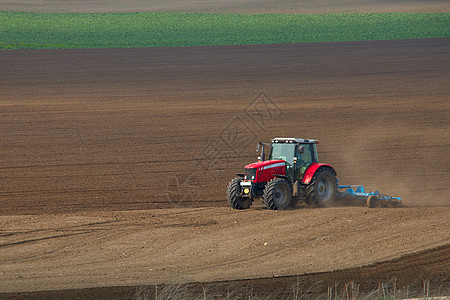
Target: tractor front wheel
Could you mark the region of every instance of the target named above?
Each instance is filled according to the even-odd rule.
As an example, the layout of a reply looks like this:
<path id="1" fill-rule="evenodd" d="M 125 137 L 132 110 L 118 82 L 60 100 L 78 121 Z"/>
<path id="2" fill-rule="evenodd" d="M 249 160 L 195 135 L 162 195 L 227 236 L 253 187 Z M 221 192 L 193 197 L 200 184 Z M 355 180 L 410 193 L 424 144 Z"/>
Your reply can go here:
<path id="1" fill-rule="evenodd" d="M 228 202 L 229 204 L 232 208 L 241 210 L 244 209 L 248 209 L 251 205 L 254 199 L 250 198 L 245 198 L 240 196 L 241 185 L 240 187 L 241 178 L 234 178 L 229 184 L 227 190 L 227 196 Z"/>
<path id="2" fill-rule="evenodd" d="M 337 194 L 337 181 L 335 176 L 329 169 L 325 168 L 319 168 L 316 172 L 311 182 L 306 188 L 306 202 L 311 205 L 325 206 L 329 206 L 333 204 L 336 200 Z"/>
<path id="3" fill-rule="evenodd" d="M 263 201 L 269 209 L 277 210 L 281 210 L 286 209 L 291 205 L 292 201 L 292 188 L 290 183 L 286 180 L 282 178 L 274 178 L 265 186 L 263 197 Z"/>

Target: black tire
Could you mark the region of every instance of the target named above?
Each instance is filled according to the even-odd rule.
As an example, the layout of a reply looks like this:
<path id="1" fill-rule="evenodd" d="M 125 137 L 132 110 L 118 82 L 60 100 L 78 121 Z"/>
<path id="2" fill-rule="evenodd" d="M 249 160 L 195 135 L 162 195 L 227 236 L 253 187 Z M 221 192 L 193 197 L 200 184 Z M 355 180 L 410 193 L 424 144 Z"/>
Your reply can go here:
<path id="1" fill-rule="evenodd" d="M 321 207 L 334 205 L 336 201 L 337 197 L 337 181 L 334 173 L 328 168 L 319 168 L 314 175 L 312 179 L 310 184 L 306 188 L 306 202 L 311 205 L 316 205 Z"/>
<path id="2" fill-rule="evenodd" d="M 263 201 L 269 209 L 277 210 L 281 210 L 289 208 L 292 204 L 292 187 L 290 183 L 286 180 L 282 178 L 274 178 L 266 184 L 264 191 L 263 197 Z"/>
<path id="3" fill-rule="evenodd" d="M 373 195 L 372 195 L 370 196 L 369 196 L 366 203 L 367 207 L 371 208 L 375 208 L 379 205 L 377 196 Z"/>
<path id="4" fill-rule="evenodd" d="M 231 180 L 228 186 L 227 191 L 227 196 L 228 202 L 229 204 L 232 208 L 241 210 L 244 209 L 248 209 L 251 205 L 254 199 L 250 198 L 246 198 L 240 197 L 240 192 L 241 188 L 240 183 L 242 179 L 240 178 L 236 178 L 232 180 Z"/>

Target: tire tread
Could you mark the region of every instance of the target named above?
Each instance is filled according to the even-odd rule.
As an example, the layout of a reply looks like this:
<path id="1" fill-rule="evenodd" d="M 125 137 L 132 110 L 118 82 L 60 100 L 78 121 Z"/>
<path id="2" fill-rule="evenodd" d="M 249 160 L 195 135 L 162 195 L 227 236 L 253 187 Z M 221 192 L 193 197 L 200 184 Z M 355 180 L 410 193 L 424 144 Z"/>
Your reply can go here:
<path id="1" fill-rule="evenodd" d="M 264 204 L 270 209 L 274 210 L 278 210 L 279 209 L 275 204 L 273 198 L 273 194 L 276 187 L 276 186 L 282 182 L 286 182 L 287 185 L 288 183 L 289 189 L 289 193 L 291 197 L 290 204 L 288 207 L 292 205 L 292 188 L 290 184 L 285 181 L 287 180 L 280 178 L 272 178 L 267 184 L 264 190 L 263 199 Z"/>
<path id="2" fill-rule="evenodd" d="M 229 204 L 232 208 L 242 210 L 242 209 L 246 209 L 250 207 L 253 201 L 250 197 L 247 201 L 243 201 L 243 198 L 238 196 L 240 192 L 240 186 L 241 178 L 236 178 L 232 180 L 231 180 L 228 186 L 227 191 L 227 199 Z"/>
<path id="3" fill-rule="evenodd" d="M 327 172 L 331 173 L 335 178 L 335 174 L 328 168 L 319 168 L 316 172 L 311 180 L 310 184 L 306 186 L 305 191 L 305 200 L 307 204 L 314 206 L 324 206 L 324 205 L 318 198 L 316 190 L 316 182 L 322 173 Z M 332 203 L 336 201 L 336 194 L 334 199 L 329 201 Z"/>

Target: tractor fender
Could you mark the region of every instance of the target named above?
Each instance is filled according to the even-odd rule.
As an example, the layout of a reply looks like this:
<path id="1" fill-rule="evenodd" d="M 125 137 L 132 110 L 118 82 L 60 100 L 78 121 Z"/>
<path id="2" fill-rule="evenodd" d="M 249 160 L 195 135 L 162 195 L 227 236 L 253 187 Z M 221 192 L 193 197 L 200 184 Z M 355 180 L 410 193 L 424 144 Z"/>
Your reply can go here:
<path id="1" fill-rule="evenodd" d="M 289 177 L 285 175 L 277 174 L 275 174 L 274 177 L 277 178 L 281 178 L 286 179 L 290 184 L 291 182 L 291 181 Z"/>
<path id="2" fill-rule="evenodd" d="M 311 181 L 314 176 L 314 175 L 319 168 L 325 168 L 330 169 L 331 172 L 336 176 L 337 174 L 333 167 L 329 164 L 316 163 L 312 163 L 305 172 L 304 176 L 303 177 L 302 184 L 310 184 Z"/>

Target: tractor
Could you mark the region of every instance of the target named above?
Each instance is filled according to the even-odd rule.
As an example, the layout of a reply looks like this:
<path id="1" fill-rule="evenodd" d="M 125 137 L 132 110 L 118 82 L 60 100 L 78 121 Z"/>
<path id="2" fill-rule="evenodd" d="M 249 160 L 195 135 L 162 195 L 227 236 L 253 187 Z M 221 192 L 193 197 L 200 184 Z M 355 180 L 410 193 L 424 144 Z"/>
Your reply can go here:
<path id="1" fill-rule="evenodd" d="M 337 185 L 336 172 L 331 165 L 319 163 L 317 148 L 318 141 L 313 139 L 289 138 L 274 138 L 270 144 L 260 142 L 256 148 L 260 155 L 257 162 L 245 166 L 244 174 L 235 174 L 239 177 L 232 180 L 228 186 L 227 195 L 229 204 L 236 209 L 244 209 L 249 208 L 255 198 L 261 198 L 268 208 L 278 210 L 293 207 L 300 197 L 304 197 L 307 203 L 322 206 L 330 204 L 336 200 L 337 192 Z M 265 147 L 271 147 L 267 161 L 265 157 Z"/>
<path id="2" fill-rule="evenodd" d="M 291 138 L 273 138 L 270 144 L 259 142 L 257 146 L 257 151 L 260 155 L 257 162 L 246 165 L 243 174 L 235 174 L 239 176 L 229 183 L 227 190 L 227 197 L 229 205 L 235 209 L 246 209 L 251 206 L 255 198 L 260 198 L 269 209 L 278 210 L 288 209 L 290 207 L 294 207 L 299 199 L 303 198 L 307 204 L 318 206 L 329 206 L 335 204 L 338 200 L 349 199 L 355 200 L 369 207 L 378 207 L 392 202 L 394 207 L 399 205 L 401 199 L 384 195 L 376 191 L 372 193 L 366 193 L 363 187 L 358 185 L 352 185 L 338 186 L 337 172 L 330 164 L 319 163 L 317 148 L 318 141 L 313 139 Z M 265 159 L 265 147 L 270 147 L 268 158 Z"/>

